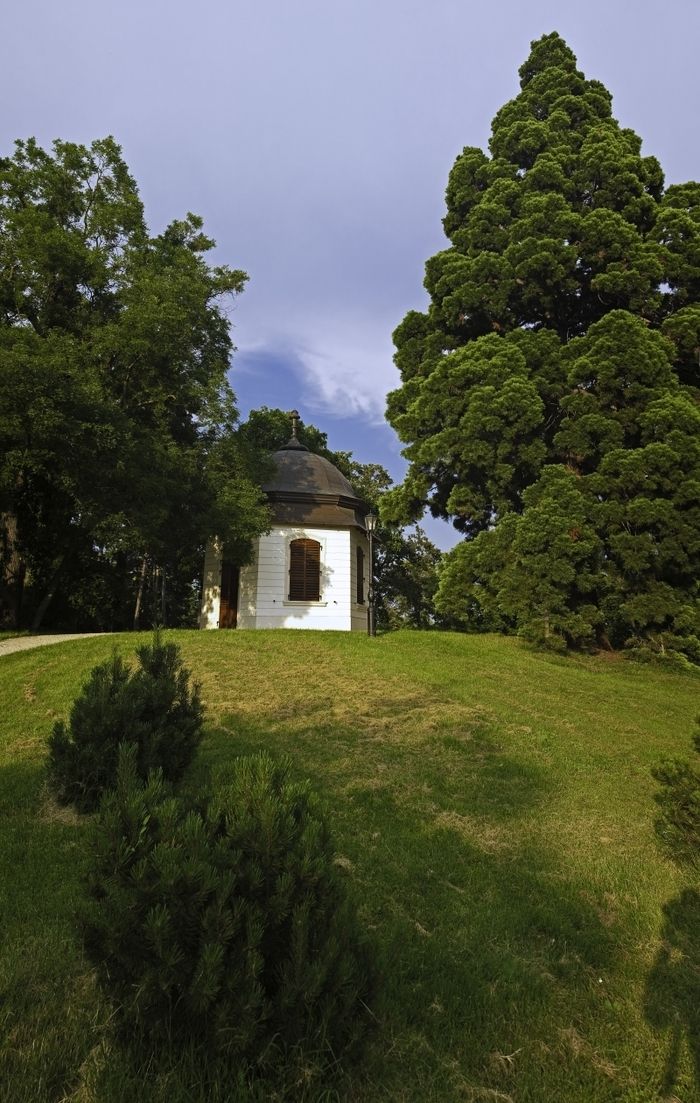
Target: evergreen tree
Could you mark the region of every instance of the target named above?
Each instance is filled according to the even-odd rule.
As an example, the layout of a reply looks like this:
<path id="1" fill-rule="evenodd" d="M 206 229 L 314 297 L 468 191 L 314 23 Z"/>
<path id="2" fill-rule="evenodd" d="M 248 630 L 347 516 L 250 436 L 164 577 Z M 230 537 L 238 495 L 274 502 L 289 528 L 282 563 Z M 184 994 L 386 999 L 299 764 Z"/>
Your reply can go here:
<path id="1" fill-rule="evenodd" d="M 161 769 L 165 778 L 174 782 L 181 779 L 194 757 L 202 737 L 204 713 L 198 684 L 190 686 L 190 674 L 183 664 L 179 647 L 171 642 L 166 643 L 156 631 L 152 646 L 137 648 L 138 669 L 133 672 L 116 652 L 110 660 L 93 668 L 88 680 L 72 706 L 68 724 L 58 720 L 49 739 L 48 784 L 61 804 L 73 803 L 80 812 L 91 812 L 97 808 L 104 792 L 116 783 L 119 754 L 122 745 L 134 748 L 134 762 L 140 777 L 145 778 L 152 769 Z"/>
<path id="2" fill-rule="evenodd" d="M 671 858 L 681 866 L 691 868 L 696 874 L 700 873 L 700 772 L 696 758 L 695 764 L 680 758 L 664 759 L 652 770 L 652 774 L 661 786 L 655 797 L 660 813 L 655 825 L 657 836 L 662 847 Z M 696 731 L 693 741 L 695 752 L 700 755 L 700 715 L 696 720 Z"/>
<path id="3" fill-rule="evenodd" d="M 446 561 L 436 604 L 467 624 L 514 625 L 528 635 L 569 643 L 589 641 L 671 646 L 695 657 L 700 623 L 697 580 L 700 570 L 700 471 L 697 424 L 700 340 L 700 184 L 667 187 L 657 159 L 641 155 L 641 139 L 612 119 L 610 93 L 578 71 L 573 53 L 556 33 L 538 39 L 521 71 L 521 91 L 494 119 L 489 153 L 466 147 L 449 176 L 444 227 L 451 245 L 426 263 L 427 312 L 410 311 L 394 334 L 402 386 L 389 396 L 387 417 L 405 443 L 410 466 L 405 481 L 385 497 L 384 518 L 405 523 L 426 509 L 451 520 L 469 541 Z M 580 555 L 585 560 L 584 583 L 569 587 L 563 562 L 576 573 Z M 519 574 L 531 600 L 516 595 Z"/>
<path id="4" fill-rule="evenodd" d="M 96 829 L 89 880 L 89 900 L 81 916 L 86 950 L 107 993 L 115 999 L 115 1018 L 124 1034 L 150 1050 L 154 1061 L 162 1044 L 193 1045 L 231 1069 L 288 1063 L 308 1076 L 318 1066 L 333 1064 L 364 1034 L 376 973 L 371 949 L 339 872 L 326 818 L 308 784 L 292 780 L 289 761 L 275 763 L 265 754 L 236 760 L 224 785 L 196 800 L 174 796 L 159 769 L 140 782 L 134 746 L 121 746 L 116 788 L 105 795 Z"/>

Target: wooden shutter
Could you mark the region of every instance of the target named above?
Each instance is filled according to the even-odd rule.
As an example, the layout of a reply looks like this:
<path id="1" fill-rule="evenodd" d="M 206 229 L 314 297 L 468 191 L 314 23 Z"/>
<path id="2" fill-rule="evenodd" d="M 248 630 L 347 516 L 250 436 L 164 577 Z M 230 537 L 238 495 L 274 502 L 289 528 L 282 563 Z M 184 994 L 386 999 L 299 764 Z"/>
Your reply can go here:
<path id="1" fill-rule="evenodd" d="M 309 539 L 298 539 L 291 542 L 290 547 L 290 571 L 289 600 L 297 600 L 316 601 L 320 600 L 320 556 L 321 546 L 319 542 Z"/>
<path id="2" fill-rule="evenodd" d="M 356 550 L 356 601 L 359 605 L 364 603 L 364 553 L 362 548 L 358 546 Z"/>

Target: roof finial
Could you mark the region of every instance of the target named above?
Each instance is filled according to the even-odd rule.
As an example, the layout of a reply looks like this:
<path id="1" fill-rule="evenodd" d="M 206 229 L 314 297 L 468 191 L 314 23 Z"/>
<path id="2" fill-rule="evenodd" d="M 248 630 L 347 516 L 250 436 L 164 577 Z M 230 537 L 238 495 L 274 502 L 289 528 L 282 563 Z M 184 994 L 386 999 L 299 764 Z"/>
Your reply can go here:
<path id="1" fill-rule="evenodd" d="M 309 450 L 298 438 L 298 426 L 300 419 L 299 414 L 297 410 L 291 410 L 288 414 L 292 422 L 292 435 L 288 442 L 279 451 L 291 450 L 308 452 Z"/>

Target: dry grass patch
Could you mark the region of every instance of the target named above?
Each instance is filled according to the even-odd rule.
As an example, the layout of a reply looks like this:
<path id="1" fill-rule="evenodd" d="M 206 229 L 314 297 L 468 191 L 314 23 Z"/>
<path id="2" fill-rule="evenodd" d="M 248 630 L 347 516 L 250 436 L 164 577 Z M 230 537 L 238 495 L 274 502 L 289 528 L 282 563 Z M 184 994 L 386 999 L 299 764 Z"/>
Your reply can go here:
<path id="1" fill-rule="evenodd" d="M 586 1039 L 582 1036 L 574 1025 L 559 1030 L 559 1035 L 565 1047 L 575 1058 L 589 1062 L 595 1069 L 609 1079 L 613 1080 L 617 1079 L 620 1070 L 616 1065 L 599 1055 Z"/>
<path id="2" fill-rule="evenodd" d="M 38 816 L 41 822 L 47 824 L 60 824 L 64 826 L 77 827 L 84 821 L 72 806 L 59 804 L 45 785 L 42 789 L 38 812 Z"/>
<path id="3" fill-rule="evenodd" d="M 462 815 L 454 811 L 438 811 L 432 819 L 436 827 L 454 831 L 470 843 L 486 853 L 496 852 L 505 850 L 512 841 L 509 831 L 502 826 L 488 823 L 469 815 Z"/>

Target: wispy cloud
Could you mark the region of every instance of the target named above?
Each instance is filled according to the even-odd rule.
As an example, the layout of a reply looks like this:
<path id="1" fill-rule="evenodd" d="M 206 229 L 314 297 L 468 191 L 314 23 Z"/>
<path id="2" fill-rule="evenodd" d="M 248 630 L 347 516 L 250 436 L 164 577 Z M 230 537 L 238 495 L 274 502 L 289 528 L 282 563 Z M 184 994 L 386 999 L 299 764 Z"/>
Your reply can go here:
<path id="1" fill-rule="evenodd" d="M 383 423 L 387 392 L 398 385 L 399 376 L 392 362 L 392 345 L 385 335 L 363 334 L 355 330 L 345 333 L 342 326 L 332 332 L 310 334 L 297 349 L 299 363 L 305 378 L 305 402 L 319 412 L 347 416 L 362 416 L 374 424 Z"/>
<path id="2" fill-rule="evenodd" d="M 299 402 L 311 413 L 338 418 L 361 417 L 365 422 L 375 425 L 383 424 L 387 393 L 399 384 L 398 373 L 392 362 L 393 347 L 389 336 L 389 326 L 354 322 L 347 319 L 320 323 L 299 319 L 295 325 L 289 325 L 285 331 L 267 335 L 267 340 L 241 343 L 234 358 L 232 380 L 235 390 L 244 387 L 244 377 L 255 376 L 260 382 L 277 387 L 281 395 L 296 383 Z"/>

